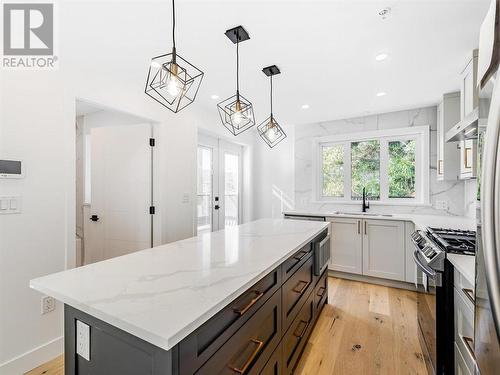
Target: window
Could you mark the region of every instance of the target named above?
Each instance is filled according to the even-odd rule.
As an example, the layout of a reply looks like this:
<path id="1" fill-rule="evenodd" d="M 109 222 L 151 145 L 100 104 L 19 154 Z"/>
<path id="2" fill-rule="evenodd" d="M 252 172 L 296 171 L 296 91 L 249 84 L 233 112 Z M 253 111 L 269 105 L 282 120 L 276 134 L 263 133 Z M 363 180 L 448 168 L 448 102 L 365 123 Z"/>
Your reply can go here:
<path id="1" fill-rule="evenodd" d="M 351 199 L 362 199 L 362 191 L 365 187 L 368 198 L 375 200 L 380 200 L 380 142 L 377 140 L 370 140 L 368 141 L 354 142 L 350 143 L 351 153 Z"/>
<path id="2" fill-rule="evenodd" d="M 330 146 L 322 147 L 322 156 L 323 164 L 322 162 L 323 182 L 323 196 L 339 197 L 343 197 L 344 195 L 343 177 L 344 169 L 344 148 L 340 145 L 334 145 Z"/>
<path id="3" fill-rule="evenodd" d="M 325 201 L 351 202 L 361 200 L 364 188 L 369 200 L 385 203 L 402 203 L 423 204 L 428 203 L 429 195 L 429 132 L 428 127 L 414 127 L 408 128 L 350 134 L 344 134 L 340 136 L 319 138 L 315 140 L 317 146 L 318 154 L 315 180 L 318 186 L 315 190 L 316 200 Z"/>
<path id="4" fill-rule="evenodd" d="M 415 181 L 416 177 L 415 160 L 415 140 L 409 140 L 405 141 L 391 141 L 388 143 L 389 147 L 389 163 L 388 168 L 389 198 L 415 198 Z"/>

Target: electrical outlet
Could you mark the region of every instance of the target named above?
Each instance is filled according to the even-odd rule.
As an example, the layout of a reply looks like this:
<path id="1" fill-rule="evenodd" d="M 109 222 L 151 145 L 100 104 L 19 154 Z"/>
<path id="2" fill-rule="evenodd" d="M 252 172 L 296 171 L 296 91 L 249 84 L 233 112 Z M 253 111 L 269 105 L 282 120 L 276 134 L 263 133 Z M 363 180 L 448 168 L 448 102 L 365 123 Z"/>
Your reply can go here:
<path id="1" fill-rule="evenodd" d="M 435 208 L 441 210 L 447 210 L 448 208 L 448 202 L 444 200 L 436 200 L 435 203 Z"/>
<path id="2" fill-rule="evenodd" d="M 52 297 L 48 296 L 44 296 L 41 300 L 41 314 L 46 314 L 55 310 L 56 304 L 55 299 Z"/>
<path id="3" fill-rule="evenodd" d="M 90 361 L 90 326 L 78 320 L 76 322 L 76 351 L 78 355 L 79 355 L 88 361 Z"/>

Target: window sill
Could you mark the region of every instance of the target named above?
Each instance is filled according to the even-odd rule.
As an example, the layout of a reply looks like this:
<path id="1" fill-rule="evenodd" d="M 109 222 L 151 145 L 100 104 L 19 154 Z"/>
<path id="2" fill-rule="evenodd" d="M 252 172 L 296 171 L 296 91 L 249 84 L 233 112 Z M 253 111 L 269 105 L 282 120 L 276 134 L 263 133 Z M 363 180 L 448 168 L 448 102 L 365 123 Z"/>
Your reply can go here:
<path id="1" fill-rule="evenodd" d="M 408 202 L 402 201 L 374 201 L 368 200 L 369 204 L 375 206 L 409 206 L 428 207 L 432 207 L 432 203 L 424 203 L 417 201 Z M 310 202 L 313 204 L 322 204 L 345 205 L 361 205 L 363 200 L 356 201 L 352 201 L 330 200 L 314 200 Z"/>

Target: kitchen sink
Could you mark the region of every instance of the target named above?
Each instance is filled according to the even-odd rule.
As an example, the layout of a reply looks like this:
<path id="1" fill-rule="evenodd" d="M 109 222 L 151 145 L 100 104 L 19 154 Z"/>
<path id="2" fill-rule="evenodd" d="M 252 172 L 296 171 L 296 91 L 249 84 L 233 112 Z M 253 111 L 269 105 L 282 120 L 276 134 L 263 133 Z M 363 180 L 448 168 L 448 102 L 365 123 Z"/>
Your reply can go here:
<path id="1" fill-rule="evenodd" d="M 390 214 L 378 214 L 374 213 L 358 212 L 346 212 L 338 211 L 334 213 L 337 215 L 356 216 L 363 216 L 382 217 L 391 217 L 394 215 Z"/>

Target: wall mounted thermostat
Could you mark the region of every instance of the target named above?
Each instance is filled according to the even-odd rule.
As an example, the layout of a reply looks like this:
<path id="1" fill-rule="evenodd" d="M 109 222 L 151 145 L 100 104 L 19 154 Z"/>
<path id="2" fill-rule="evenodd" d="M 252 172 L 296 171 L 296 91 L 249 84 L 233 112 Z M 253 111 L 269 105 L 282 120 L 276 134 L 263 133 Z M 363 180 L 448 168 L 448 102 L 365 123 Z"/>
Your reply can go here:
<path id="1" fill-rule="evenodd" d="M 22 160 L 12 160 L 0 159 L 0 178 L 5 179 L 17 179 L 24 178 L 24 165 Z"/>

